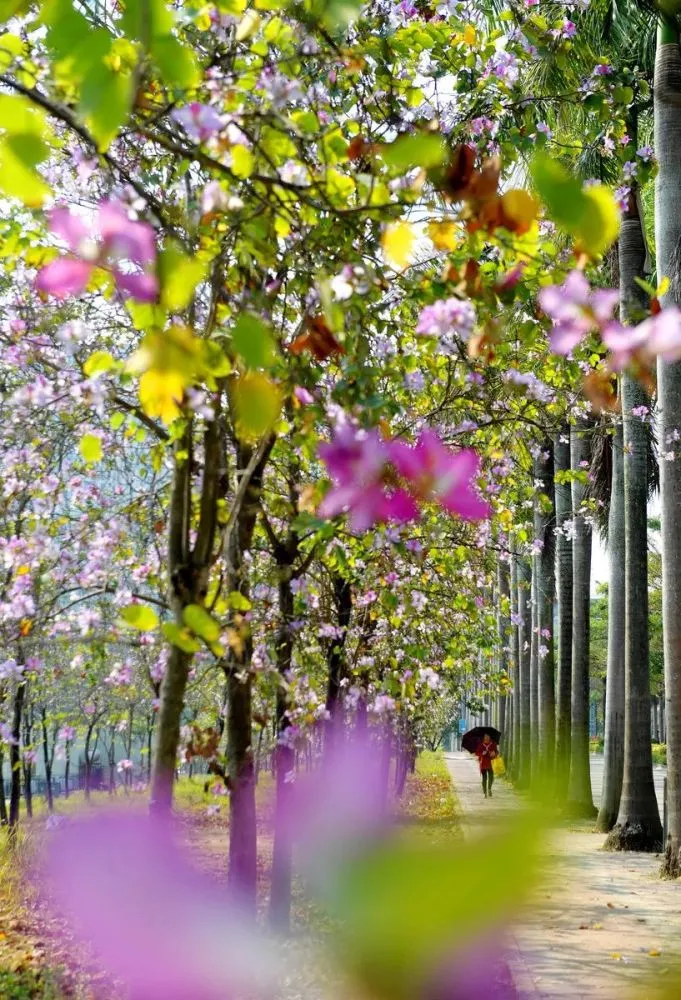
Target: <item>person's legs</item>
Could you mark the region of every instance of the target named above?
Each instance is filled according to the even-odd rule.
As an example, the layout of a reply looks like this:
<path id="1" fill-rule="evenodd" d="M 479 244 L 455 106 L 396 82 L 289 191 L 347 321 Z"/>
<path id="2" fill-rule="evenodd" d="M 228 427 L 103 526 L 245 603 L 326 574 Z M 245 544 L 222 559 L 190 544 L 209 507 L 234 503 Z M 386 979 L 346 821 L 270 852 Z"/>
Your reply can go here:
<path id="1" fill-rule="evenodd" d="M 482 786 L 485 797 L 487 797 L 488 793 L 488 783 L 489 771 L 485 770 L 481 771 L 482 779 Z"/>
<path id="2" fill-rule="evenodd" d="M 487 772 L 488 776 L 488 796 L 491 797 L 492 795 L 492 787 L 494 780 L 494 771 L 491 769 Z"/>

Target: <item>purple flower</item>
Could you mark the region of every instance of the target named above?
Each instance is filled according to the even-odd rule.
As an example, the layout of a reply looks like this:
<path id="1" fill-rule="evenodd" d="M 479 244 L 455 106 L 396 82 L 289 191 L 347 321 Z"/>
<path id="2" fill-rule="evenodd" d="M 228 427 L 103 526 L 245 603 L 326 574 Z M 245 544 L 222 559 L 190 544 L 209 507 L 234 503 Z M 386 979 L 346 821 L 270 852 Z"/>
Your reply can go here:
<path id="1" fill-rule="evenodd" d="M 614 72 L 613 67 L 605 63 L 598 63 L 594 69 L 593 74 L 599 76 L 610 75 Z"/>
<path id="2" fill-rule="evenodd" d="M 53 834 L 44 871 L 51 897 L 83 941 L 91 945 L 106 970 L 126 983 L 133 997 L 145 1000 L 222 1000 L 244 990 L 255 993 L 274 977 L 273 960 L 233 900 L 226 899 L 224 887 L 216 887 L 213 879 L 195 869 L 173 840 L 169 828 L 159 820 L 145 815 L 125 815 L 119 812 L 67 823 Z"/>
<path id="3" fill-rule="evenodd" d="M 213 107 L 196 102 L 193 102 L 183 108 L 175 109 L 170 116 L 183 127 L 187 135 L 196 142 L 203 142 L 224 128 L 224 120 Z"/>
<path id="4" fill-rule="evenodd" d="M 641 158 L 644 162 L 648 163 L 653 159 L 654 155 L 654 151 L 652 147 L 647 144 L 636 151 L 636 155 Z"/>
<path id="5" fill-rule="evenodd" d="M 56 259 L 40 270 L 36 279 L 37 290 L 60 299 L 81 294 L 85 289 L 94 269 L 99 267 L 110 271 L 121 295 L 152 303 L 158 295 L 157 277 L 151 272 L 156 260 L 156 252 L 153 229 L 147 224 L 131 220 L 120 202 L 105 201 L 100 204 L 95 218 L 89 226 L 66 206 L 54 208 L 51 212 L 49 222 L 51 231 L 66 243 L 71 253 Z"/>
<path id="6" fill-rule="evenodd" d="M 611 319 L 619 298 L 619 293 L 615 290 L 596 290 L 592 292 L 586 279 L 581 271 L 572 271 L 563 284 L 544 287 L 539 294 L 539 305 L 553 322 L 553 328 L 550 334 L 550 347 L 556 354 L 568 355 L 591 330 L 603 328 Z"/>
<path id="7" fill-rule="evenodd" d="M 577 29 L 575 23 L 570 20 L 566 18 L 562 24 L 561 31 L 561 35 L 565 38 L 571 38 L 575 36 Z"/>
<path id="8" fill-rule="evenodd" d="M 332 443 L 319 445 L 319 456 L 325 464 L 334 483 L 319 507 L 319 517 L 332 517 L 344 512 L 350 512 L 350 527 L 353 532 L 363 532 L 377 522 L 384 521 L 406 522 L 418 518 L 418 510 L 414 501 L 404 489 L 389 489 L 384 480 L 389 457 L 386 445 L 377 430 L 364 431 L 347 425 L 338 430 Z"/>
<path id="9" fill-rule="evenodd" d="M 417 334 L 439 337 L 441 346 L 451 353 L 455 348 L 457 338 L 466 342 L 470 337 L 476 320 L 475 308 L 470 301 L 452 297 L 447 299 L 437 301 L 431 305 L 424 307 L 420 313 L 416 329 Z"/>
<path id="10" fill-rule="evenodd" d="M 667 362 L 681 361 L 681 310 L 675 306 L 671 306 L 650 317 L 635 327 L 624 327 L 615 323 L 610 324 L 603 332 L 603 341 L 611 353 L 610 362 L 613 369 L 618 371 L 624 368 L 637 357 L 648 363 L 658 357 Z"/>
<path id="11" fill-rule="evenodd" d="M 314 403 L 314 397 L 305 387 L 295 386 L 293 393 L 298 402 L 302 405 L 308 405 Z"/>
<path id="12" fill-rule="evenodd" d="M 447 449 L 437 435 L 431 429 L 422 432 L 415 446 L 411 447 L 399 439 L 389 442 L 390 458 L 398 472 L 408 484 L 410 492 L 421 500 L 435 500 L 447 511 L 469 520 L 487 519 L 490 513 L 489 507 L 475 492 L 474 481 L 479 472 L 480 460 L 475 451 L 469 449 L 453 452 Z"/>

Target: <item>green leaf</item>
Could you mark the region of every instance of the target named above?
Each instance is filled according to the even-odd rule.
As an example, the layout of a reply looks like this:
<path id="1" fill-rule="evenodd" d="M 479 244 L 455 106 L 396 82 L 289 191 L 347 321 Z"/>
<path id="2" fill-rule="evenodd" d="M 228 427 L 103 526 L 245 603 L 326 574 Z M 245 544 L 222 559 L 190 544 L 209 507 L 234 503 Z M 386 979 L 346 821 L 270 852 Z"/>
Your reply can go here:
<path id="1" fill-rule="evenodd" d="M 6 136 L 0 139 L 0 189 L 10 197 L 16 197 L 29 207 L 39 208 L 50 193 L 50 189 L 37 172 L 35 167 L 48 156 L 48 148 L 38 137 L 32 134 Z"/>
<path id="2" fill-rule="evenodd" d="M 391 144 L 382 148 L 381 153 L 382 158 L 388 165 L 401 170 L 407 170 L 417 166 L 427 169 L 439 166 L 443 161 L 447 152 L 447 148 L 441 136 L 432 134 L 402 136 Z"/>
<path id="3" fill-rule="evenodd" d="M 111 429 L 115 431 L 119 429 L 125 421 L 125 415 L 120 412 L 114 412 L 110 418 L 109 423 Z"/>
<path id="4" fill-rule="evenodd" d="M 103 459 L 103 453 L 102 442 L 99 436 L 92 434 L 85 434 L 81 439 L 79 445 L 79 451 L 85 461 L 89 464 L 97 463 Z"/>
<path id="5" fill-rule="evenodd" d="M 4 22 L 17 15 L 25 13 L 30 8 L 31 0 L 0 0 L 0 21 Z"/>
<path id="6" fill-rule="evenodd" d="M 175 623 L 168 622 L 162 625 L 162 632 L 165 638 L 173 645 L 180 649 L 184 652 L 190 654 L 200 651 L 202 647 L 200 643 L 196 641 L 186 629 L 182 629 Z"/>
<path id="7" fill-rule="evenodd" d="M 114 357 L 107 351 L 100 350 L 94 352 L 85 362 L 83 366 L 84 374 L 89 377 L 95 374 L 111 370 L 116 364 Z"/>
<path id="8" fill-rule="evenodd" d="M 269 326 L 258 317 L 251 313 L 242 313 L 238 318 L 232 332 L 232 343 L 234 351 L 244 362 L 250 368 L 266 368 L 273 364 L 276 358 L 276 349 L 273 337 Z"/>
<path id="9" fill-rule="evenodd" d="M 532 886 L 536 870 L 535 854 L 540 826 L 536 816 L 528 814 L 506 824 L 503 838 L 491 837 L 460 845 L 439 847 L 398 838 L 358 857 L 340 869 L 331 896 L 333 915 L 338 918 L 342 944 L 348 960 L 356 967 L 375 996 L 404 1000 L 423 992 L 444 954 L 499 925 L 512 914 Z"/>
<path id="10" fill-rule="evenodd" d="M 200 76 L 197 61 L 190 49 L 182 44 L 172 33 L 174 26 L 174 15 L 165 0 L 150 0 L 145 4 L 129 0 L 119 24 L 128 38 L 145 44 L 151 57 L 165 81 L 171 86 L 183 89 L 190 88 L 196 85 Z"/>
<path id="11" fill-rule="evenodd" d="M 196 60 L 189 48 L 183 45 L 174 36 L 169 35 L 153 39 L 151 51 L 152 57 L 165 81 L 170 85 L 182 89 L 190 89 L 198 84 L 200 77 L 200 71 Z"/>
<path id="12" fill-rule="evenodd" d="M 215 643 L 219 638 L 221 633 L 221 629 L 219 624 L 202 606 L 193 604 L 186 607 L 183 611 L 183 621 L 195 634 L 209 643 Z"/>
<path id="13" fill-rule="evenodd" d="M 133 79 L 132 74 L 114 71 L 103 61 L 92 66 L 82 80 L 80 96 L 80 108 L 97 143 L 100 152 L 104 152 L 116 136 L 121 126 L 126 120 L 132 105 L 133 95 Z"/>
<path id="14" fill-rule="evenodd" d="M 236 611 L 242 612 L 246 612 L 252 609 L 252 605 L 249 599 L 238 591 L 231 591 L 227 598 L 227 603 L 228 607 Z"/>
<path id="15" fill-rule="evenodd" d="M 158 271 L 161 284 L 161 303 L 169 312 L 180 312 L 187 308 L 192 299 L 196 286 L 205 276 L 207 268 L 205 261 L 199 258 L 186 256 L 176 244 L 170 243 L 159 257 Z"/>
<path id="16" fill-rule="evenodd" d="M 257 372 L 247 372 L 232 385 L 232 396 L 237 434 L 241 440 L 254 442 L 270 431 L 280 414 L 283 400 L 281 388 L 265 375 Z"/>
<path id="17" fill-rule="evenodd" d="M 619 213 L 614 197 L 608 189 L 599 184 L 584 188 L 578 179 L 571 177 L 561 164 L 544 155 L 537 155 L 532 163 L 531 170 L 535 185 L 548 210 L 550 216 L 557 226 L 573 237 L 579 250 L 584 250 L 592 256 L 599 256 L 609 248 L 617 237 L 619 230 Z"/>
<path id="18" fill-rule="evenodd" d="M 121 619 L 128 625 L 141 631 L 151 631 L 157 628 L 159 624 L 159 620 L 155 611 L 147 605 L 137 604 L 133 604 L 126 607 L 121 610 Z"/>

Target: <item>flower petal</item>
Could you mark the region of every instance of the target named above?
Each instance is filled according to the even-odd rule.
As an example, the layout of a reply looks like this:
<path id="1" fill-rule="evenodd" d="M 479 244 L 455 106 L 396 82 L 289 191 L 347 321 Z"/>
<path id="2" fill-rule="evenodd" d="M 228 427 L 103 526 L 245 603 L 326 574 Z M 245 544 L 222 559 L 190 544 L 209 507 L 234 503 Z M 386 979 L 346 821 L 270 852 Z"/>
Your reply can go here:
<path id="1" fill-rule="evenodd" d="M 85 290 L 91 274 L 93 265 L 87 262 L 71 257 L 64 256 L 53 261 L 40 270 L 36 278 L 35 285 L 38 290 L 47 294 L 61 299 L 72 295 L 78 295 Z"/>

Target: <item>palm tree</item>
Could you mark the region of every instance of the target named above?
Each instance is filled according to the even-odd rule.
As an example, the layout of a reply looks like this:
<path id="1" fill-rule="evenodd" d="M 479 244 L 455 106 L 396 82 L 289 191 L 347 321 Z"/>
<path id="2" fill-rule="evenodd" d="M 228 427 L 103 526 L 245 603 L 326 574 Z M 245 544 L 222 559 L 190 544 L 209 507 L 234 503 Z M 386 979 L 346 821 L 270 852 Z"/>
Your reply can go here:
<path id="1" fill-rule="evenodd" d="M 673 877 L 681 875 L 681 616 L 681 519 L 678 514 L 681 491 L 681 455 L 674 439 L 681 425 L 681 364 L 667 364 L 660 361 L 658 367 L 659 432 L 662 452 L 673 451 L 675 461 L 662 461 L 660 472 L 661 518 L 661 546 L 663 585 L 663 627 L 666 701 L 668 808 L 668 834 L 664 867 L 665 873 Z M 679 167 L 679 150 L 681 146 L 681 57 L 678 29 L 665 19 L 661 19 L 656 60 L 654 97 L 655 143 L 659 169 L 656 181 L 655 223 L 658 276 L 671 278 L 668 301 L 681 302 L 681 275 L 679 271 L 679 247 L 681 243 L 681 171 Z"/>
<path id="2" fill-rule="evenodd" d="M 510 571 L 508 562 L 500 558 L 498 563 L 497 584 L 498 617 L 497 622 L 499 645 L 499 671 L 502 676 L 509 676 L 510 664 L 509 647 L 511 642 L 508 610 L 510 595 Z M 513 723 L 512 702 L 508 697 L 505 689 L 499 696 L 499 727 L 504 735 L 504 747 L 508 758 L 508 748 L 512 746 L 512 735 Z"/>
<path id="3" fill-rule="evenodd" d="M 607 538 L 609 561 L 608 607 L 608 632 L 603 786 L 597 824 L 599 831 L 609 832 L 616 823 L 620 803 L 624 765 L 624 726 L 625 686 L 624 682 L 625 588 L 624 560 L 625 556 L 623 435 L 622 426 L 618 423 L 612 440 L 611 453 L 611 482 Z"/>
<path id="4" fill-rule="evenodd" d="M 643 388 L 629 373 L 624 373 L 621 380 L 623 421 L 624 469 L 625 579 L 625 718 L 623 787 L 617 823 L 607 839 L 606 846 L 614 850 L 659 850 L 662 832 L 652 773 L 649 666 L 647 531 L 648 457 L 649 435 L 637 409 L 649 402 Z M 631 319 L 641 304 L 641 294 L 635 281 L 644 271 L 646 249 L 641 220 L 633 197 L 621 228 L 619 248 L 620 270 L 620 287 L 623 319 Z"/>
<path id="5" fill-rule="evenodd" d="M 566 797 L 569 773 L 570 753 L 572 661 L 573 562 L 572 557 L 572 543 L 563 530 L 565 525 L 572 517 L 572 505 L 571 488 L 568 478 L 570 467 L 570 441 L 568 428 L 564 427 L 554 438 L 554 484 L 556 527 L 557 531 L 555 561 L 556 589 L 558 616 L 558 661 L 557 684 L 556 747 L 556 789 L 559 800 Z"/>
<path id="6" fill-rule="evenodd" d="M 572 487 L 573 533 L 573 609 L 571 719 L 570 763 L 567 798 L 567 810 L 574 815 L 588 817 L 595 815 L 591 785 L 589 749 L 589 648 L 590 626 L 590 584 L 592 533 L 590 524 L 581 508 L 585 494 L 585 470 L 590 463 L 592 429 L 583 420 L 571 427 L 570 438 L 571 469 L 573 474 Z"/>
<path id="7" fill-rule="evenodd" d="M 520 701 L 519 732 L 517 766 L 517 781 L 520 786 L 528 786 L 530 779 L 531 704 L 530 655 L 532 618 L 530 599 L 531 577 L 531 564 L 527 558 L 519 557 L 517 563 L 518 614 L 519 618 L 518 643 L 519 687 Z"/>
<path id="8" fill-rule="evenodd" d="M 548 777 L 552 772 L 555 743 L 555 698 L 554 653 L 553 646 L 556 537 L 555 533 L 554 468 L 553 446 L 550 440 L 545 443 L 535 461 L 535 479 L 540 483 L 540 492 L 535 503 L 535 539 L 541 549 L 536 558 L 536 598 L 537 648 L 539 683 L 538 740 L 539 758 L 544 776 Z"/>
<path id="9" fill-rule="evenodd" d="M 513 706 L 513 728 L 511 750 L 511 776 L 517 778 L 519 771 L 520 753 L 521 705 L 519 662 L 519 627 L 517 623 L 519 604 L 519 599 L 517 565 L 517 556 L 512 552 L 510 569 L 511 628 L 511 651 L 510 655 L 511 663 L 512 694 Z"/>

